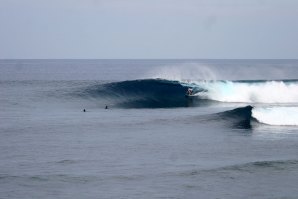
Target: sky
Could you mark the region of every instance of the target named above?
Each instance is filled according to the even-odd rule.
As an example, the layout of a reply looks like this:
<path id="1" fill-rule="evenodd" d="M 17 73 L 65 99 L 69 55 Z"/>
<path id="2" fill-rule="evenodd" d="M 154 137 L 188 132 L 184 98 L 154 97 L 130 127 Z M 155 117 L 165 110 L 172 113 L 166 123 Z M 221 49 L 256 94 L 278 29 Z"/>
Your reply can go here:
<path id="1" fill-rule="evenodd" d="M 292 0 L 0 0 L 0 59 L 139 59 L 187 59 L 191 58 L 204 59 L 298 59 L 298 0 Z"/>

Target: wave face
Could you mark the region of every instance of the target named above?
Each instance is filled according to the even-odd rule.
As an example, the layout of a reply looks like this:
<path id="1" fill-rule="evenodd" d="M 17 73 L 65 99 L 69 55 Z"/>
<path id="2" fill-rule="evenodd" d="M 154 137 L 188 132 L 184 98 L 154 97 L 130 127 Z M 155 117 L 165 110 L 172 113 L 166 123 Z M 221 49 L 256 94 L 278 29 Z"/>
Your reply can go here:
<path id="1" fill-rule="evenodd" d="M 298 103 L 298 82 L 294 80 L 292 81 L 210 81 L 196 82 L 194 86 L 208 91 L 206 92 L 197 93 L 200 98 L 224 102 L 232 102 L 239 103 L 237 102 L 248 103 L 277 103 L 275 104 L 284 103 Z"/>
<path id="2" fill-rule="evenodd" d="M 104 99 L 107 104 L 117 107 L 126 108 L 163 108 L 180 107 L 197 106 L 200 104 L 207 104 L 206 100 L 195 99 L 191 99 L 184 97 L 188 87 L 184 85 L 177 81 L 173 81 L 156 79 L 146 79 L 144 80 L 136 80 L 119 82 L 109 83 L 101 85 L 96 85 L 88 88 L 79 94 L 82 96 L 93 97 L 98 99 Z"/>

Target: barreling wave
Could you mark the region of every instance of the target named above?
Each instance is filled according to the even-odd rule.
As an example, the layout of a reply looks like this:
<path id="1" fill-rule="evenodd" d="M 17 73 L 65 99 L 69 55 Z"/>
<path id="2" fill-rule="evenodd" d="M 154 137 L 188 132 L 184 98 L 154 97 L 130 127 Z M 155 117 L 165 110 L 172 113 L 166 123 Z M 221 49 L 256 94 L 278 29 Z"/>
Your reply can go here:
<path id="1" fill-rule="evenodd" d="M 90 97 L 105 101 L 105 103 L 111 105 L 115 107 L 128 108 L 167 108 L 180 107 L 197 106 L 208 103 L 209 100 L 207 100 L 196 98 L 186 98 L 185 95 L 188 86 L 184 85 L 177 81 L 173 81 L 158 79 L 147 79 L 143 80 L 135 80 L 109 83 L 105 84 L 91 86 L 80 92 L 80 95 L 84 97 Z"/>
<path id="2" fill-rule="evenodd" d="M 274 104 L 298 104 L 298 80 L 278 81 L 194 81 L 190 82 L 184 81 L 177 81 L 158 79 L 146 79 L 142 80 L 135 80 L 109 83 L 105 84 L 95 85 L 88 88 L 80 93 L 86 96 L 98 97 L 107 99 L 108 98 L 120 106 L 136 108 L 149 108 L 180 107 L 185 107 L 193 105 L 189 103 L 189 99 L 185 98 L 185 91 L 190 87 L 194 89 L 195 96 L 190 99 L 197 101 L 213 101 L 233 103 L 247 103 L 251 104 L 255 103 Z M 196 103 L 196 105 L 200 105 L 200 103 Z"/>

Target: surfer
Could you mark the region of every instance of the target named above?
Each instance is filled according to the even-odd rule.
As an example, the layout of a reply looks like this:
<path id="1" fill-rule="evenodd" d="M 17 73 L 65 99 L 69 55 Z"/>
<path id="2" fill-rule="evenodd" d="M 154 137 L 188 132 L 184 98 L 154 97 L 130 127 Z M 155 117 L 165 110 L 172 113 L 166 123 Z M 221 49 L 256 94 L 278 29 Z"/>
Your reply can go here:
<path id="1" fill-rule="evenodd" d="M 186 93 L 188 95 L 192 95 L 193 93 L 193 89 L 189 88 L 188 89 Z"/>
<path id="2" fill-rule="evenodd" d="M 108 109 L 108 106 L 106 104 L 105 109 Z"/>
<path id="3" fill-rule="evenodd" d="M 86 112 L 85 108 L 84 110 L 83 108 L 83 112 Z"/>

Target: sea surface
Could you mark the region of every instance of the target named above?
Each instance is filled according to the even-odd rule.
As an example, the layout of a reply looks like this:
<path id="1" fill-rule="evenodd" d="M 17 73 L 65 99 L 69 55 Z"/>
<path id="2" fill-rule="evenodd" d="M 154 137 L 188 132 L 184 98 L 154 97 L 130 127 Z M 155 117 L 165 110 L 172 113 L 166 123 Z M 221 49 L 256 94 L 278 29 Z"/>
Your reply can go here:
<path id="1" fill-rule="evenodd" d="M 94 199 L 131 198 L 224 199 L 298 199 L 298 60 L 0 60 L 0 198 L 44 199 L 51 198 L 76 199 L 87 198 Z M 193 89 L 193 96 L 184 95 L 189 87 Z"/>

